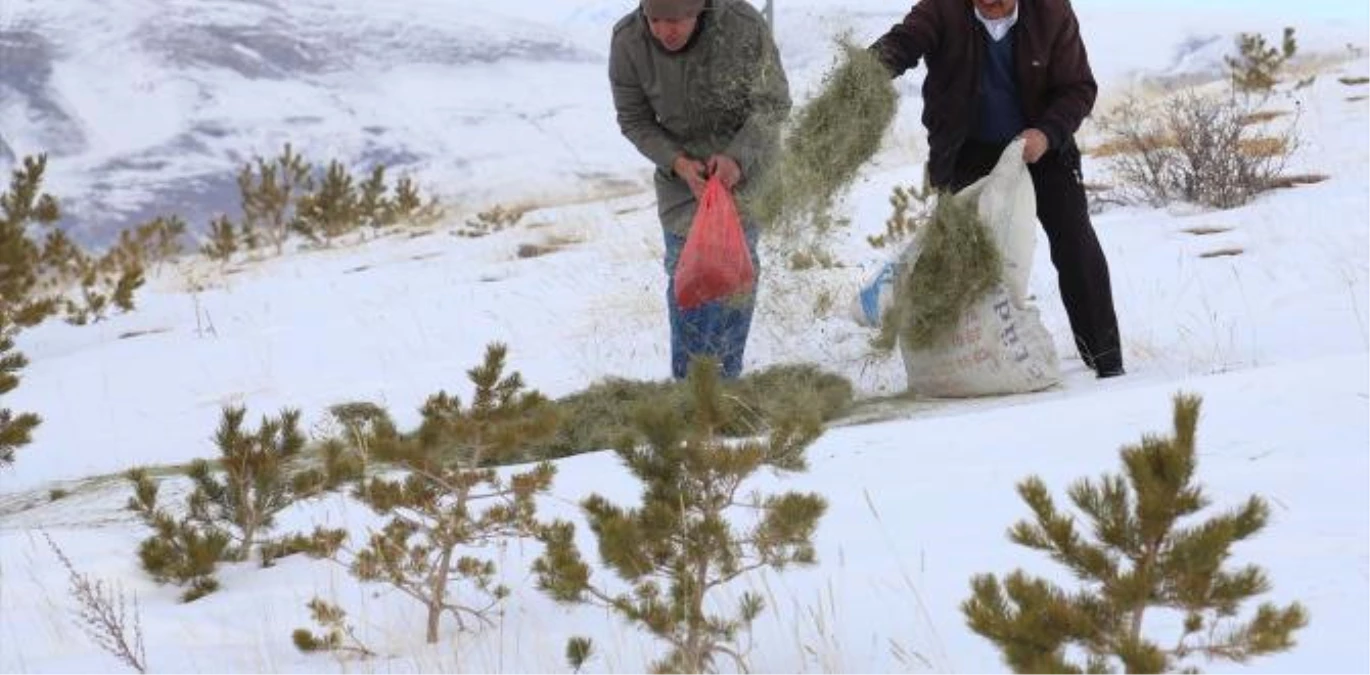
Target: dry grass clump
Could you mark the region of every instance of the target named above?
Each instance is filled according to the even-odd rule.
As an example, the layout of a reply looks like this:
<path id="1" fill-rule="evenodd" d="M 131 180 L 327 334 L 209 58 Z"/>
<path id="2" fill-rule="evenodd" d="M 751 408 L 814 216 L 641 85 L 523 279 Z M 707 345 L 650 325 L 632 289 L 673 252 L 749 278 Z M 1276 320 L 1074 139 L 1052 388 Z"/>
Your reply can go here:
<path id="1" fill-rule="evenodd" d="M 919 252 L 912 266 L 895 280 L 894 301 L 882 320 L 881 330 L 875 341 L 875 347 L 882 352 L 892 350 L 900 340 L 913 349 L 929 349 L 954 331 L 965 311 L 994 287 L 1002 278 L 1002 259 L 990 233 L 980 219 L 975 201 L 946 196 L 938 199 L 932 218 L 921 238 Z"/>
<path id="2" fill-rule="evenodd" d="M 874 155 L 895 114 L 897 97 L 889 72 L 870 52 L 845 37 L 839 40 L 840 58 L 825 77 L 819 94 L 796 112 L 787 131 L 776 163 L 753 192 L 745 197 L 744 206 L 761 222 L 774 229 L 792 228 L 804 223 L 832 224 L 833 220 L 826 215 L 837 195 L 853 181 L 860 167 Z"/>
<path id="3" fill-rule="evenodd" d="M 625 434 L 633 432 L 636 417 L 641 410 L 675 409 L 689 415 L 692 404 L 688 387 L 673 381 L 636 381 L 610 377 L 582 391 L 558 399 L 555 404 L 562 417 L 561 427 L 550 440 L 536 444 L 529 452 L 530 458 L 549 459 L 615 447 Z M 718 431 L 728 436 L 750 436 L 767 432 L 760 420 L 792 418 L 796 415 L 811 416 L 826 422 L 845 412 L 853 400 L 852 385 L 845 378 L 819 370 L 816 366 L 804 364 L 774 366 L 723 384 L 725 403 L 740 413 L 722 418 L 746 420 L 725 426 Z"/>

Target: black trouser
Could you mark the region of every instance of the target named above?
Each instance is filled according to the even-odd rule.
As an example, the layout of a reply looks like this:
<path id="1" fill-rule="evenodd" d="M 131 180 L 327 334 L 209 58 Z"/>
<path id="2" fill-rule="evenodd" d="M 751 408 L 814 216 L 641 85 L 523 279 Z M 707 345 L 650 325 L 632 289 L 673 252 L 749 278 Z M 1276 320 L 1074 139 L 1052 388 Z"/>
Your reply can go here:
<path id="1" fill-rule="evenodd" d="M 1047 235 L 1052 263 L 1057 271 L 1060 292 L 1080 354 L 1087 365 L 1101 371 L 1122 368 L 1122 355 L 1107 262 L 1090 220 L 1087 201 L 1080 172 L 1080 155 L 1077 147 L 1072 140 L 1062 148 L 1051 150 L 1029 167 L 1035 189 L 1038 217 Z M 954 173 L 952 189 L 958 191 L 988 174 L 996 164 L 1005 146 L 968 141 L 959 152 Z"/>

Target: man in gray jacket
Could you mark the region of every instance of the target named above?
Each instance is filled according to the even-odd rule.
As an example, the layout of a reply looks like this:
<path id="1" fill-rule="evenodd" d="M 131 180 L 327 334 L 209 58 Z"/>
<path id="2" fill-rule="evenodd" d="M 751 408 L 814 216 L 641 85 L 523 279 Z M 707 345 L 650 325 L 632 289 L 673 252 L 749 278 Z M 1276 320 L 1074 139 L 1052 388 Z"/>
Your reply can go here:
<path id="1" fill-rule="evenodd" d="M 665 270 L 669 279 L 667 299 L 671 331 L 672 373 L 677 379 L 685 377 L 692 356 L 709 356 L 719 360 L 724 378 L 738 378 L 753 311 L 755 291 L 682 312 L 674 299 L 674 272 L 707 178 L 715 175 L 736 195 L 745 195 L 767 168 L 777 148 L 780 127 L 791 106 L 787 82 L 773 38 L 761 14 L 744 0 L 642 0 L 640 7 L 621 19 L 613 30 L 609 72 L 618 123 L 624 136 L 657 167 L 654 180 L 665 241 Z M 743 210 L 742 221 L 754 264 L 759 268 L 756 251 L 759 224 Z"/>

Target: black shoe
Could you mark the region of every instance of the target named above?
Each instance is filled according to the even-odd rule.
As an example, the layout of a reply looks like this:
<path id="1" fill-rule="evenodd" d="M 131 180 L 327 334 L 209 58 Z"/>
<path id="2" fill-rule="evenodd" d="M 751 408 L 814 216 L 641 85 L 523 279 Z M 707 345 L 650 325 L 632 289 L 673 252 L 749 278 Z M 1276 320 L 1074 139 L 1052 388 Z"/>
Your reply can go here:
<path id="1" fill-rule="evenodd" d="M 1114 364 L 1116 365 L 1102 366 L 1096 370 L 1098 379 L 1103 379 L 1121 376 L 1125 374 L 1125 370 L 1122 364 Z"/>

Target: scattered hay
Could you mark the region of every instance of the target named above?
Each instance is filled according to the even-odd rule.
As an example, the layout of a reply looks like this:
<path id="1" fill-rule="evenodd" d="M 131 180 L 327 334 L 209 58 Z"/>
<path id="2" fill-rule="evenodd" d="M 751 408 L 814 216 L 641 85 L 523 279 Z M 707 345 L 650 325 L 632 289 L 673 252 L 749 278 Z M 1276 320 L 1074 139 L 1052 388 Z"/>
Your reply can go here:
<path id="1" fill-rule="evenodd" d="M 1140 154 L 1146 151 L 1178 147 L 1178 140 L 1171 135 L 1151 134 L 1140 139 L 1124 138 L 1116 138 L 1104 142 L 1087 150 L 1086 154 L 1092 157 L 1104 159 L 1123 155 Z"/>
<path id="2" fill-rule="evenodd" d="M 889 72 L 873 54 L 844 37 L 838 41 L 841 57 L 824 79 L 819 94 L 796 112 L 788 129 L 775 165 L 753 192 L 743 196 L 744 208 L 771 229 L 782 230 L 813 222 L 824 228 L 833 224 L 827 213 L 838 194 L 852 182 L 860 168 L 875 154 L 896 110 L 897 96 Z"/>
<path id="3" fill-rule="evenodd" d="M 938 199 L 933 216 L 921 240 L 918 256 L 911 269 L 896 278 L 894 302 L 882 321 L 881 330 L 875 341 L 877 351 L 888 352 L 901 340 L 914 349 L 929 349 L 954 331 L 965 310 L 991 290 L 1001 279 L 1002 257 L 990 233 L 980 219 L 975 201 L 944 195 Z"/>
<path id="4" fill-rule="evenodd" d="M 1267 189 L 1288 189 L 1303 185 L 1310 185 L 1320 183 L 1328 180 L 1330 176 L 1322 174 L 1295 174 L 1297 175 L 1278 176 L 1267 182 Z"/>
<path id="5" fill-rule="evenodd" d="M 120 333 L 116 338 L 120 340 L 130 339 L 143 336 L 170 332 L 170 328 L 154 328 L 156 329 L 138 330 Z"/>
<path id="6" fill-rule="evenodd" d="M 1369 83 L 1370 83 L 1370 77 L 1350 77 L 1348 76 L 1339 78 L 1338 81 L 1344 85 L 1351 86 L 1363 85 Z"/>
<path id="7" fill-rule="evenodd" d="M 522 258 L 533 258 L 554 253 L 572 245 L 583 243 L 584 239 L 574 236 L 552 234 L 544 237 L 541 243 L 531 243 L 521 244 L 517 250 L 517 257 Z"/>
<path id="8" fill-rule="evenodd" d="M 1222 226 L 1194 226 L 1181 231 L 1196 236 L 1204 236 L 1223 233 L 1231 231 L 1234 228 Z"/>
<path id="9" fill-rule="evenodd" d="M 611 378 L 600 382 L 583 391 L 558 399 L 555 403 L 562 417 L 562 425 L 555 436 L 530 450 L 528 459 L 555 458 L 616 447 L 634 430 L 634 419 L 641 409 L 673 409 L 688 413 L 692 404 L 690 394 L 684 383 L 669 381 L 648 382 Z M 745 375 L 737 381 L 724 383 L 725 404 L 738 408 L 739 415 L 723 415 L 724 419 L 740 419 L 744 421 L 720 430 L 727 436 L 750 436 L 769 431 L 760 427 L 762 420 L 800 416 L 823 422 L 836 418 L 850 407 L 853 397 L 852 384 L 840 376 L 823 372 L 813 365 L 781 365 Z"/>
<path id="10" fill-rule="evenodd" d="M 544 256 L 561 250 L 562 247 L 545 244 L 525 243 L 519 245 L 516 251 L 516 256 L 521 259 L 526 259 Z"/>
<path id="11" fill-rule="evenodd" d="M 1291 153 L 1290 140 L 1285 137 L 1260 136 L 1247 139 L 1241 139 L 1238 143 L 1238 150 L 1247 157 L 1256 158 L 1263 158 L 1286 157 Z"/>
<path id="12" fill-rule="evenodd" d="M 1244 249 L 1239 247 L 1229 247 L 1206 252 L 1200 254 L 1200 258 L 1208 259 L 1212 258 L 1237 256 L 1244 253 Z"/>
<path id="13" fill-rule="evenodd" d="M 1289 111 L 1261 111 L 1243 115 L 1240 119 L 1241 126 L 1250 126 L 1264 123 L 1290 115 Z"/>

